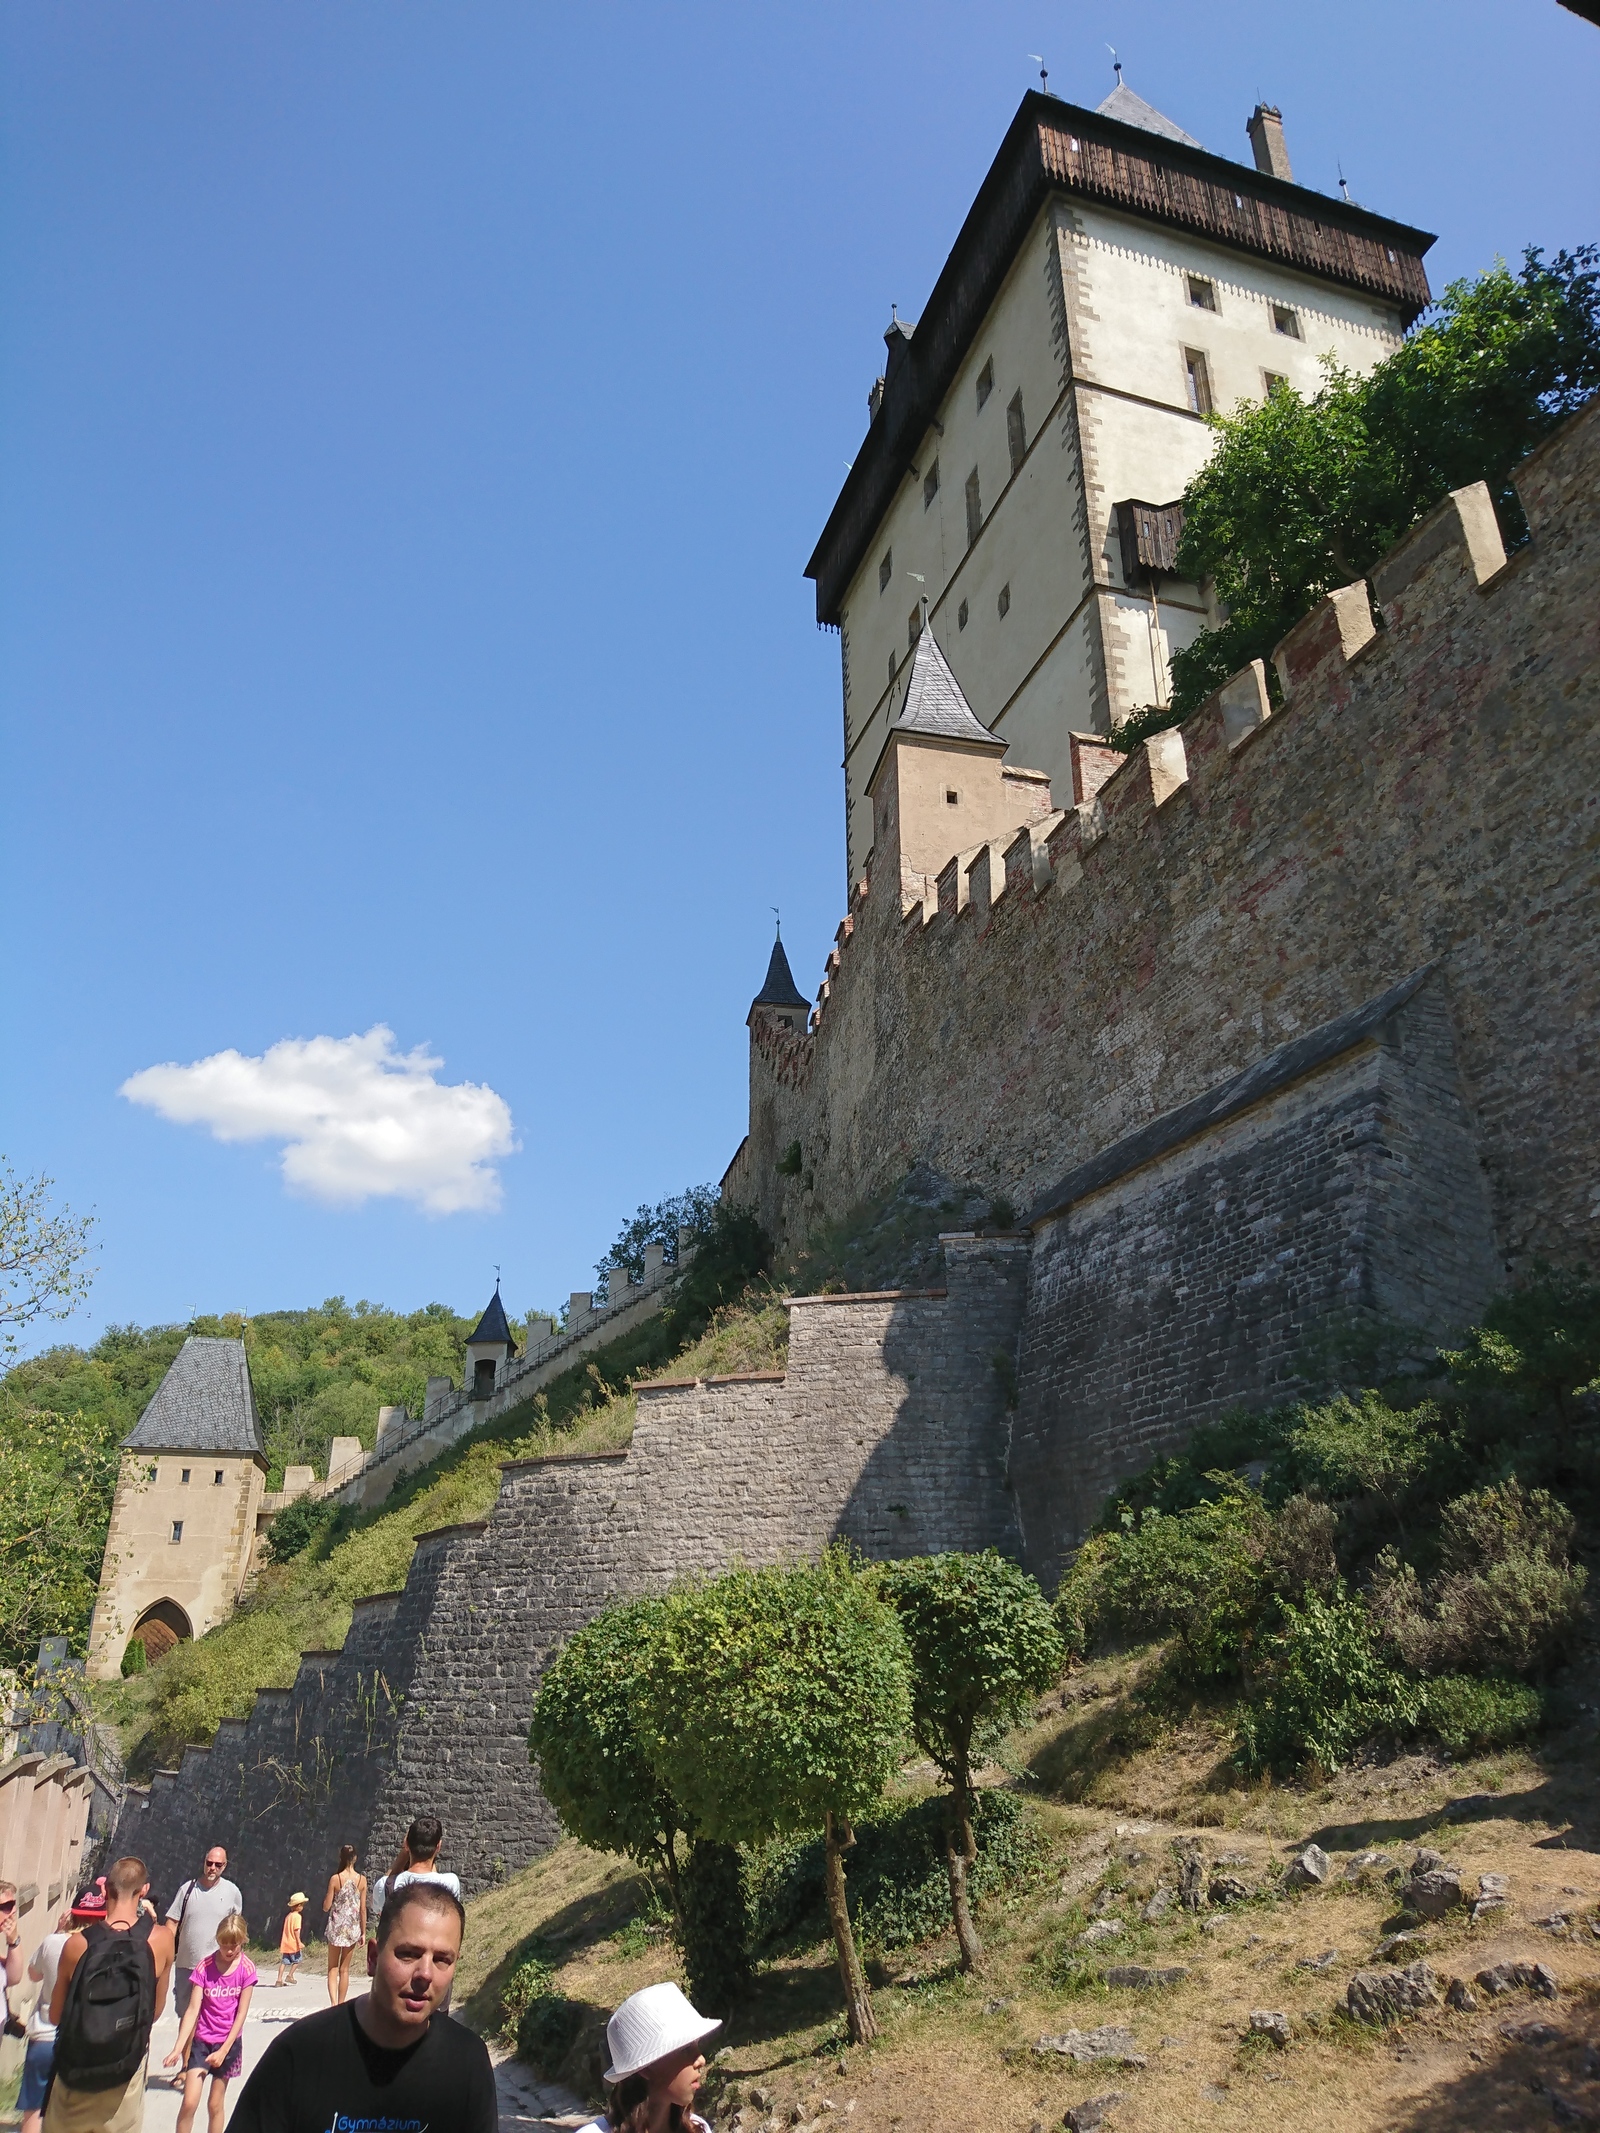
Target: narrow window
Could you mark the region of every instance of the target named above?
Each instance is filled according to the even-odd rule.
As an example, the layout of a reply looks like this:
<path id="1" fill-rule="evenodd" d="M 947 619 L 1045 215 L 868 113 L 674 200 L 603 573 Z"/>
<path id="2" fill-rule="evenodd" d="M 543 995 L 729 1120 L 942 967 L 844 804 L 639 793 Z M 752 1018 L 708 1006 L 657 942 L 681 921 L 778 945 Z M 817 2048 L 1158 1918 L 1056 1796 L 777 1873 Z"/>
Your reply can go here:
<path id="1" fill-rule="evenodd" d="M 1184 350 L 1188 403 L 1193 412 L 1203 416 L 1211 413 L 1213 404 L 1207 359 L 1203 353 L 1193 350 Z"/>
<path id="2" fill-rule="evenodd" d="M 1018 471 L 1026 455 L 1026 426 L 1020 389 L 1012 398 L 1007 409 L 1007 432 L 1011 469 L 1013 475 Z"/>
<path id="3" fill-rule="evenodd" d="M 171 1526 L 171 1543 L 176 1544 L 181 1542 L 183 1524 L 182 1520 L 174 1520 Z"/>
<path id="4" fill-rule="evenodd" d="M 1003 618 L 1008 614 L 1011 602 L 1009 581 L 1000 590 L 997 601 L 998 613 Z"/>
<path id="5" fill-rule="evenodd" d="M 892 548 L 885 551 L 880 563 L 878 580 L 880 595 L 886 590 L 892 575 L 893 560 Z"/>
<path id="6" fill-rule="evenodd" d="M 1280 334 L 1297 339 L 1301 337 L 1298 316 L 1292 308 L 1274 305 L 1273 310 L 1273 322 L 1275 331 Z"/>
<path id="7" fill-rule="evenodd" d="M 1217 306 L 1214 284 L 1207 278 L 1190 275 L 1187 279 L 1188 299 L 1191 306 L 1215 313 Z"/>
<path id="8" fill-rule="evenodd" d="M 895 680 L 897 672 L 897 661 L 895 652 L 891 650 L 888 656 L 888 678 L 891 686 Z"/>
<path id="9" fill-rule="evenodd" d="M 939 463 L 936 458 L 923 480 L 923 493 L 925 510 L 931 504 L 939 489 L 940 483 L 940 470 Z"/>
<path id="10" fill-rule="evenodd" d="M 219 1469 L 214 1471 L 214 1485 L 221 1485 L 224 1481 L 224 1470 Z"/>
<path id="11" fill-rule="evenodd" d="M 966 527 L 969 546 L 976 541 L 982 527 L 982 511 L 978 468 L 974 467 L 967 479 L 965 486 Z"/>
<path id="12" fill-rule="evenodd" d="M 959 604 L 957 617 L 958 623 L 958 630 L 964 630 L 967 625 L 969 617 L 969 606 L 965 597 Z"/>
<path id="13" fill-rule="evenodd" d="M 914 648 L 921 631 L 921 601 L 912 609 L 908 618 L 908 649 Z"/>
<path id="14" fill-rule="evenodd" d="M 991 357 L 985 363 L 976 380 L 976 395 L 977 407 L 981 412 L 992 392 L 994 383 L 993 362 Z"/>
<path id="15" fill-rule="evenodd" d="M 1263 376 L 1265 390 L 1268 396 L 1277 388 L 1287 388 L 1289 382 L 1286 375 L 1264 370 Z"/>
<path id="16" fill-rule="evenodd" d="M 959 804 L 959 794 L 957 789 L 947 788 L 945 794 L 946 804 L 953 806 Z"/>
<path id="17" fill-rule="evenodd" d="M 180 1474 L 180 1485 L 188 1485 L 191 1479 L 191 1469 L 187 1468 L 182 1468 Z"/>
<path id="18" fill-rule="evenodd" d="M 147 1470 L 147 1480 L 151 1483 L 157 1482 L 158 1474 L 158 1468 L 154 1465 L 150 1465 Z"/>

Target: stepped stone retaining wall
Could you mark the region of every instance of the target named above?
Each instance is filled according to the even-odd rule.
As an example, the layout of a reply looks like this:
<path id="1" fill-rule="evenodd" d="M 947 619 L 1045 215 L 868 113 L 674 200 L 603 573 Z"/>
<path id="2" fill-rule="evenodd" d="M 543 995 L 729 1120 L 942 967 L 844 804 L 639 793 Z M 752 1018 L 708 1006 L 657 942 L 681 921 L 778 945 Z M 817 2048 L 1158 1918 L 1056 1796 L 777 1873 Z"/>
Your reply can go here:
<path id="1" fill-rule="evenodd" d="M 524 1746 L 537 1678 L 549 1654 L 612 1597 L 663 1587 L 677 1574 L 814 1554 L 841 1536 L 877 1556 L 906 1556 L 945 1546 L 1018 1548 L 1018 1532 L 1005 1480 L 1008 1380 L 993 1359 L 1014 1353 L 1026 1282 L 1027 1246 L 1019 1239 L 951 1239 L 945 1291 L 795 1300 L 788 1372 L 641 1386 L 634 1444 L 625 1454 L 507 1464 L 491 1516 L 420 1539 L 403 1592 L 359 1603 L 342 1652 L 305 1654 L 294 1687 L 260 1694 L 249 1720 L 225 1722 L 212 1747 L 188 1749 L 180 1769 L 130 1793 L 116 1842 L 148 1859 L 158 1889 L 175 1888 L 210 1841 L 225 1840 L 253 1927 L 272 1920 L 291 1890 L 331 1871 L 341 1842 L 358 1843 L 369 1876 L 384 1870 L 411 1814 L 430 1808 L 446 1821 L 450 1866 L 475 1890 L 526 1864 L 555 1834 Z"/>

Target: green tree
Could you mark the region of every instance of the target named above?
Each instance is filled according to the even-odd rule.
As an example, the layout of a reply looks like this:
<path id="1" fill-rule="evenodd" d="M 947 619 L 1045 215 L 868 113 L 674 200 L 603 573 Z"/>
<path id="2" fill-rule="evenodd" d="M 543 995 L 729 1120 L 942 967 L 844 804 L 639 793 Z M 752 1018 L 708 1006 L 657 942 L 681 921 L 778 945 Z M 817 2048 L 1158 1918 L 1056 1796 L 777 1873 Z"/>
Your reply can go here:
<path id="1" fill-rule="evenodd" d="M 117 1441 L 82 1415 L 20 1409 L 0 1412 L 0 1471 L 5 1478 L 0 1494 L 0 1665 L 24 1667 L 33 1661 L 41 1637 L 66 1634 L 81 1654 L 95 1599 L 118 1468 Z"/>
<path id="2" fill-rule="evenodd" d="M 18 1330 L 42 1318 L 65 1319 L 87 1293 L 95 1270 L 85 1264 L 94 1217 L 74 1217 L 68 1209 L 53 1211 L 48 1197 L 53 1180 L 42 1174 L 32 1178 L 20 1177 L 0 1158 L 0 1358 L 16 1355 Z"/>
<path id="3" fill-rule="evenodd" d="M 817 1563 L 759 1570 L 739 1568 L 715 1580 L 676 1588 L 663 1602 L 662 1624 L 640 1699 L 641 1740 L 653 1768 L 709 1837 L 726 1843 L 759 1844 L 803 1830 L 823 1833 L 825 1891 L 852 2039 L 868 2042 L 878 2031 L 849 1916 L 843 1857 L 853 1841 L 852 1821 L 878 1803 L 896 1763 L 910 1718 L 908 1654 L 898 1617 L 839 1549 Z"/>
<path id="4" fill-rule="evenodd" d="M 967 1875 L 975 1859 L 973 1757 L 1028 1715 L 1032 1697 L 1055 1680 L 1064 1661 L 1064 1648 L 1049 1606 L 1034 1579 L 991 1549 L 980 1554 L 949 1553 L 890 1564 L 881 1573 L 883 1591 L 899 1613 L 911 1659 L 911 1726 L 918 1744 L 940 1769 L 948 1788 L 945 1845 L 952 1911 L 964 1971 L 981 1966 L 984 1952 L 971 1913 Z"/>
<path id="5" fill-rule="evenodd" d="M 1179 572 L 1198 581 L 1210 576 L 1228 617 L 1174 657 L 1171 709 L 1140 721 L 1143 733 L 1183 718 L 1252 657 L 1268 658 L 1278 639 L 1326 593 L 1363 575 L 1408 528 L 1453 489 L 1485 480 L 1511 536 L 1524 522 L 1509 476 L 1517 463 L 1600 386 L 1600 247 L 1586 246 L 1547 261 L 1531 247 L 1515 274 L 1502 261 L 1477 279 L 1453 282 L 1425 323 L 1367 377 L 1325 360 L 1325 384 L 1309 400 L 1280 385 L 1261 403 L 1211 417 L 1218 448 L 1185 492 Z"/>
<path id="6" fill-rule="evenodd" d="M 644 1597 L 608 1608 L 575 1634 L 543 1672 L 527 1738 L 544 1789 L 565 1830 L 593 1849 L 621 1853 L 664 1874 L 680 1921 L 682 1913 L 678 1840 L 690 1832 L 689 1816 L 643 1752 L 635 1710 L 662 1625 L 665 1602 Z"/>

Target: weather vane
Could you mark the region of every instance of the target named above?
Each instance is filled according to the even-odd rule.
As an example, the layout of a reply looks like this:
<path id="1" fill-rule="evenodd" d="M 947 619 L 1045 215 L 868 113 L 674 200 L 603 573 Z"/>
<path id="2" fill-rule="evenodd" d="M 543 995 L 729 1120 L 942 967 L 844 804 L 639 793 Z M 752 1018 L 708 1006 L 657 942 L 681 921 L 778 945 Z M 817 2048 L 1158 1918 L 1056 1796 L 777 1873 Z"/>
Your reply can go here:
<path id="1" fill-rule="evenodd" d="M 1035 64 L 1039 66 L 1042 93 L 1048 94 L 1048 72 L 1043 55 L 1035 54 L 1029 54 L 1029 59 Z"/>

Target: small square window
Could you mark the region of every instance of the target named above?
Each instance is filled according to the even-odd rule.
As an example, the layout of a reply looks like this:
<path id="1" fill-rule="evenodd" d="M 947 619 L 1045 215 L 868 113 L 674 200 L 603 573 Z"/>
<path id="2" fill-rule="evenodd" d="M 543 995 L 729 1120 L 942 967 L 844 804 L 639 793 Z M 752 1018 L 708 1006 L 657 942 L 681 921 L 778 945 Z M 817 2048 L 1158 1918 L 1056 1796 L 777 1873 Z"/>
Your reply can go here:
<path id="1" fill-rule="evenodd" d="M 1263 371 L 1264 390 L 1269 396 L 1276 388 L 1287 388 L 1289 382 L 1286 375 L 1270 371 Z"/>
<path id="2" fill-rule="evenodd" d="M 892 575 L 893 562 L 891 549 L 885 551 L 880 563 L 878 578 L 880 596 L 886 590 Z"/>
<path id="3" fill-rule="evenodd" d="M 1003 618 L 1008 614 L 1011 603 L 1011 596 L 1009 583 L 1005 583 L 1000 590 L 997 601 L 998 613 Z"/>
<path id="4" fill-rule="evenodd" d="M 923 480 L 924 508 L 930 506 L 940 487 L 940 468 L 939 463 L 936 458 Z"/>
<path id="5" fill-rule="evenodd" d="M 1298 339 L 1302 336 L 1297 314 L 1292 308 L 1274 305 L 1273 310 L 1273 322 L 1275 331 L 1282 335 Z"/>
<path id="6" fill-rule="evenodd" d="M 224 1470 L 218 1469 L 214 1471 L 214 1485 L 221 1485 L 224 1481 Z"/>
<path id="7" fill-rule="evenodd" d="M 181 1542 L 184 1523 L 180 1520 L 174 1520 L 171 1527 L 171 1543 L 176 1544 Z"/>
<path id="8" fill-rule="evenodd" d="M 1187 279 L 1188 299 L 1191 306 L 1215 313 L 1218 309 L 1213 281 L 1206 278 L 1190 275 Z"/>
<path id="9" fill-rule="evenodd" d="M 954 806 L 959 804 L 959 794 L 957 789 L 947 788 L 945 792 L 946 804 Z"/>
<path id="10" fill-rule="evenodd" d="M 969 545 L 975 542 L 981 532 L 983 523 L 979 473 L 976 467 L 970 473 L 965 485 L 965 504 L 967 537 Z"/>
<path id="11" fill-rule="evenodd" d="M 1194 350 L 1185 350 L 1184 355 L 1188 403 L 1192 411 L 1201 416 L 1208 415 L 1212 410 L 1213 403 L 1208 363 L 1204 353 Z"/>
<path id="12" fill-rule="evenodd" d="M 1014 475 L 1021 467 L 1027 451 L 1026 426 L 1020 389 L 1010 401 L 1007 411 L 1007 433 L 1011 470 Z"/>
<path id="13" fill-rule="evenodd" d="M 191 1469 L 187 1468 L 182 1468 L 180 1474 L 180 1484 L 185 1485 L 189 1484 L 191 1479 Z"/>
<path id="14" fill-rule="evenodd" d="M 977 407 L 981 411 L 993 391 L 994 381 L 993 361 L 991 356 L 985 363 L 976 380 L 976 395 Z"/>
<path id="15" fill-rule="evenodd" d="M 959 604 L 957 617 L 958 623 L 958 630 L 964 630 L 967 625 L 969 617 L 969 606 L 965 597 Z"/>

